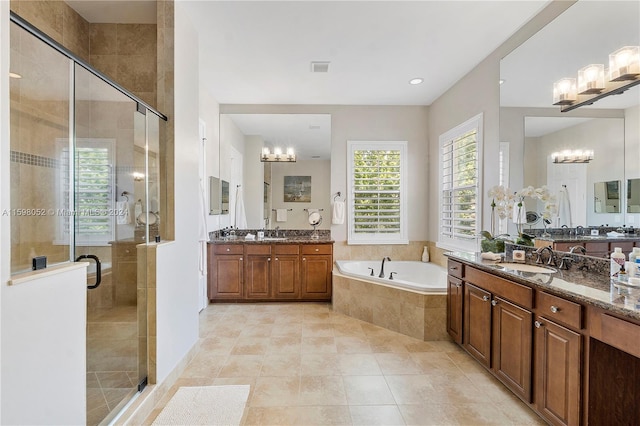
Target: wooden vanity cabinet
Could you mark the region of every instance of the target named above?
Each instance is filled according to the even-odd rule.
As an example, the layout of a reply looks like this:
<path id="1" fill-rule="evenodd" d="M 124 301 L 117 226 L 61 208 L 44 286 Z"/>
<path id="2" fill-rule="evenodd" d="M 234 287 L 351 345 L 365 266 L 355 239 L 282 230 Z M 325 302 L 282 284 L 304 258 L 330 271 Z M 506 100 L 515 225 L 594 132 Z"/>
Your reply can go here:
<path id="1" fill-rule="evenodd" d="M 239 299 L 243 298 L 243 278 L 244 264 L 243 247 L 240 245 L 220 245 L 208 244 L 208 296 L 210 300 L 216 299 L 220 300 Z"/>
<path id="2" fill-rule="evenodd" d="M 274 245 L 274 256 L 271 264 L 272 270 L 272 285 L 274 299 L 298 299 L 300 296 L 300 268 L 299 245 Z"/>
<path id="3" fill-rule="evenodd" d="M 581 368 L 582 338 L 580 334 L 553 322 L 543 317 L 537 317 L 535 324 L 535 355 L 536 387 L 535 404 L 537 409 L 547 420 L 556 425 L 580 425 L 581 387 Z"/>
<path id="4" fill-rule="evenodd" d="M 271 245 L 254 245 L 246 247 L 245 276 L 244 286 L 246 299 L 263 299 L 271 297 L 271 264 L 272 260 L 271 253 Z"/>
<path id="5" fill-rule="evenodd" d="M 491 368 L 491 297 L 491 293 L 466 282 L 464 288 L 464 322 L 463 345 L 467 352 L 487 368 Z"/>
<path id="6" fill-rule="evenodd" d="M 316 244 L 208 244 L 208 263 L 209 267 L 208 282 L 208 295 L 210 300 L 258 301 L 313 300 L 331 301 L 332 288 L 332 270 L 333 266 L 332 243 L 320 243 Z"/>
<path id="7" fill-rule="evenodd" d="M 463 334 L 463 302 L 464 296 L 462 280 L 456 277 L 448 276 L 447 289 L 447 331 L 455 343 L 462 344 Z"/>
<path id="8" fill-rule="evenodd" d="M 324 244 L 310 244 L 301 246 L 301 298 L 311 300 L 331 300 L 332 284 L 332 270 L 333 266 L 332 245 Z"/>

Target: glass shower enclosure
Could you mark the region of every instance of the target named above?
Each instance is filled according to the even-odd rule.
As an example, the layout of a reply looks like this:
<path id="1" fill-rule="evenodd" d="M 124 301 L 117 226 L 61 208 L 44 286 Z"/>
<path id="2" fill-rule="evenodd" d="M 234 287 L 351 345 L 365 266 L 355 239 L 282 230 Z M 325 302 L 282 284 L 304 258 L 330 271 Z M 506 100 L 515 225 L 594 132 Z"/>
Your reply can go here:
<path id="1" fill-rule="evenodd" d="M 148 374 L 146 245 L 157 235 L 162 213 L 160 209 L 159 131 L 160 121 L 166 118 L 12 13 L 11 21 L 10 140 L 11 211 L 11 267 L 14 274 L 31 270 L 34 258 L 46 256 L 48 265 L 72 261 L 89 261 L 86 322 L 87 424 L 96 424 L 114 417 L 133 395 L 145 386 Z"/>

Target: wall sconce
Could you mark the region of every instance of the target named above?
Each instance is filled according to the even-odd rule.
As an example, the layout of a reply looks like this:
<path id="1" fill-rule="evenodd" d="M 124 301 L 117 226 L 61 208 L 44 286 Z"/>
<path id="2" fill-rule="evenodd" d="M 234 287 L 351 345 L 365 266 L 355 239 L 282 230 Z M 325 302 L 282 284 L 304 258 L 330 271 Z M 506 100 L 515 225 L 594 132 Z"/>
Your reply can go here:
<path id="1" fill-rule="evenodd" d="M 594 159 L 594 152 L 591 150 L 565 150 L 561 152 L 554 152 L 551 156 L 554 163 L 558 164 L 581 163 L 588 163 Z"/>
<path id="2" fill-rule="evenodd" d="M 287 152 L 284 156 L 282 152 L 282 149 L 278 147 L 274 148 L 274 152 L 270 153 L 269 147 L 263 147 L 261 156 L 260 158 L 261 162 L 296 162 L 296 156 L 293 148 L 287 148 Z"/>
<path id="3" fill-rule="evenodd" d="M 592 64 L 578 70 L 578 80 L 571 78 L 565 78 L 554 83 L 553 88 L 553 105 L 561 105 L 561 112 L 567 112 L 585 105 L 589 105 L 600 99 L 612 95 L 619 94 L 636 85 L 640 84 L 640 46 L 624 46 L 609 55 L 609 69 L 606 73 L 603 64 Z M 605 81 L 605 74 L 608 74 L 608 81 Z"/>

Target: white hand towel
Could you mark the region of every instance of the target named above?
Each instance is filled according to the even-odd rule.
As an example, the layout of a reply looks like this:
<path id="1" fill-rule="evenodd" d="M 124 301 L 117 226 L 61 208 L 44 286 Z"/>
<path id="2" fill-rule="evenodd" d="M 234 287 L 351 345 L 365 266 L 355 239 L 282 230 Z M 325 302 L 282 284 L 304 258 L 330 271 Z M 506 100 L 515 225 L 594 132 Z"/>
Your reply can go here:
<path id="1" fill-rule="evenodd" d="M 490 252 L 485 252 L 481 253 L 481 258 L 484 259 L 489 260 L 496 261 L 501 259 L 501 255 L 496 253 Z"/>
<path id="2" fill-rule="evenodd" d="M 279 222 L 286 222 L 287 220 L 287 209 L 277 209 L 276 212 L 276 221 Z"/>
<path id="3" fill-rule="evenodd" d="M 129 203 L 125 201 L 117 201 L 116 204 L 116 208 L 118 213 L 117 218 L 117 224 L 122 225 L 131 224 L 131 215 L 129 207 Z"/>
<path id="4" fill-rule="evenodd" d="M 338 225 L 344 224 L 345 214 L 345 202 L 343 201 L 335 201 L 333 204 L 332 219 L 332 223 Z"/>

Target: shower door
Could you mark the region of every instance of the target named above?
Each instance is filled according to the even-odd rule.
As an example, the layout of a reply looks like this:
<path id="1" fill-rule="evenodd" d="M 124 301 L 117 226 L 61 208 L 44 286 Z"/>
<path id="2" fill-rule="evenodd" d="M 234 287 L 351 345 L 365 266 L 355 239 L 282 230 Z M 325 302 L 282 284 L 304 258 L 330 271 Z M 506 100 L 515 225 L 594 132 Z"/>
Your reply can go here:
<path id="1" fill-rule="evenodd" d="M 72 175 L 74 191 L 69 193 L 74 210 L 74 258 L 91 260 L 93 265 L 88 276 L 87 315 L 87 424 L 95 424 L 115 416 L 131 397 L 146 384 L 147 368 L 147 315 L 146 280 L 147 204 L 147 117 L 137 103 L 79 65 L 74 64 L 75 81 L 74 169 Z"/>

